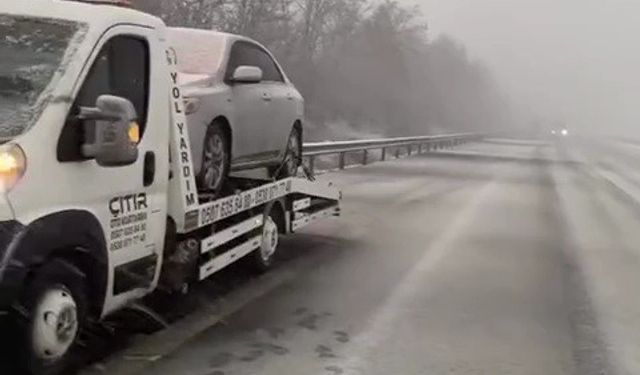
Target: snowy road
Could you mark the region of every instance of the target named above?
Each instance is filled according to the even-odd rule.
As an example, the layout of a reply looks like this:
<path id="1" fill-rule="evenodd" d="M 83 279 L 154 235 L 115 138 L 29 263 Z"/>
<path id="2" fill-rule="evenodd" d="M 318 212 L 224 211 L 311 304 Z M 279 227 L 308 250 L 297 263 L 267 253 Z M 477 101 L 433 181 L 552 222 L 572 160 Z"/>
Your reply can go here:
<path id="1" fill-rule="evenodd" d="M 284 259 L 272 273 L 246 282 L 215 301 L 213 309 L 155 336 L 149 337 L 86 373 L 159 375 L 314 374 L 453 374 L 537 374 L 640 374 L 640 300 L 635 292 L 640 282 L 640 206 L 632 204 L 632 195 L 619 194 L 602 175 L 595 146 L 495 141 L 468 145 L 450 152 L 369 165 L 323 176 L 335 182 L 344 189 L 343 216 L 317 224 L 283 243 Z M 629 174 L 640 165 L 640 149 L 607 154 Z M 629 186 L 640 186 L 640 178 L 628 177 Z M 206 322 L 216 323 L 205 330 Z"/>

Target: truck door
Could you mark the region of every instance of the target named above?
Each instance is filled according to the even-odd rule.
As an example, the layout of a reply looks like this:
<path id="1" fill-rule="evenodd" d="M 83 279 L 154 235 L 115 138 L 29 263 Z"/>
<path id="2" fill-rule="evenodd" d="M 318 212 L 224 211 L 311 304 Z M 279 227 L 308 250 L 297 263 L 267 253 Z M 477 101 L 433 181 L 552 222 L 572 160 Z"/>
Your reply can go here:
<path id="1" fill-rule="evenodd" d="M 156 286 L 161 259 L 167 210 L 169 112 L 168 105 L 168 78 L 159 63 L 165 60 L 164 52 L 152 29 L 133 26 L 118 26 L 109 30 L 101 39 L 85 67 L 77 86 L 77 91 L 71 111 L 58 143 L 58 159 L 61 164 L 61 180 L 83 186 L 82 204 L 97 217 L 103 227 L 108 253 L 109 270 L 105 303 L 103 314 L 113 311 L 132 299 L 141 297 Z M 98 96 L 106 94 L 127 98 L 133 104 L 137 112 L 139 128 L 138 159 L 132 165 L 113 167 L 102 167 L 93 160 L 84 159 L 80 153 L 81 138 L 89 135 L 77 136 L 83 125 L 73 120 L 79 106 L 94 107 Z"/>

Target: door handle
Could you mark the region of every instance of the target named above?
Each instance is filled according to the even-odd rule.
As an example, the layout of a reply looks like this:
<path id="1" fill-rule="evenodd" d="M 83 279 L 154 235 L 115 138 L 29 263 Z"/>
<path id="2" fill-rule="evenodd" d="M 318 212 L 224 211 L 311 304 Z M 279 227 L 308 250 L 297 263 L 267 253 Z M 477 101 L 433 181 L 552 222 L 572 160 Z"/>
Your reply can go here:
<path id="1" fill-rule="evenodd" d="M 262 94 L 262 97 L 264 101 L 271 101 L 272 99 L 271 95 L 265 92 L 265 93 Z"/>
<path id="2" fill-rule="evenodd" d="M 145 187 L 150 186 L 154 182 L 156 166 L 155 159 L 155 152 L 149 151 L 145 153 L 144 163 L 143 182 Z"/>
<path id="3" fill-rule="evenodd" d="M 286 96 L 288 100 L 292 100 L 294 99 L 293 94 L 289 93 L 288 92 Z"/>

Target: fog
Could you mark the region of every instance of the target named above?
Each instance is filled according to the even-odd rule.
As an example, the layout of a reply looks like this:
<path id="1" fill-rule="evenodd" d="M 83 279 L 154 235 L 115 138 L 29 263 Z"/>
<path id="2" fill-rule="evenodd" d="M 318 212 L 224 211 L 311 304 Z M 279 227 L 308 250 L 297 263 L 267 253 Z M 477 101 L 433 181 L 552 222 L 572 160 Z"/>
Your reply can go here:
<path id="1" fill-rule="evenodd" d="M 563 121 L 569 128 L 586 131 L 629 134 L 640 137 L 640 75 L 637 71 L 640 66 L 640 1 L 631 0 L 402 0 L 406 4 L 420 4 L 429 23 L 429 29 L 432 36 L 444 33 L 451 35 L 464 43 L 470 55 L 487 64 L 512 103 L 516 117 L 515 126 L 530 126 L 537 121 L 541 126 Z"/>
<path id="2" fill-rule="evenodd" d="M 319 137 L 354 137 L 437 133 L 472 130 L 481 132 L 506 129 L 547 131 L 553 127 L 565 126 L 574 131 L 640 135 L 636 101 L 640 96 L 640 75 L 635 71 L 640 64 L 640 0 L 441 0 L 185 0 L 177 1 L 135 0 L 142 8 L 162 16 L 168 24 L 228 31 L 254 37 L 273 51 L 307 100 L 308 126 Z"/>
<path id="3" fill-rule="evenodd" d="M 169 25 L 219 30 L 252 37 L 272 51 L 306 100 L 305 139 L 316 140 L 453 133 L 463 131 L 487 132 L 511 126 L 509 101 L 497 85 L 492 72 L 479 59 L 470 59 L 462 43 L 442 33 L 432 36 L 429 29 L 430 17 L 411 5 L 392 0 L 137 0 L 133 3 L 139 8 L 162 17 Z M 182 61 L 197 58 L 193 56 L 179 56 Z"/>

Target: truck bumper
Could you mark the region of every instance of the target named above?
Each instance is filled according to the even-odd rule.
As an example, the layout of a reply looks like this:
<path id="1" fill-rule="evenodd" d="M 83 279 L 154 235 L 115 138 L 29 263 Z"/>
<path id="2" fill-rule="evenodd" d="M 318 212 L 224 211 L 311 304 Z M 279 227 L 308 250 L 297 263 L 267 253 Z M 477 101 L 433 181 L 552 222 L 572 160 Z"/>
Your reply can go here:
<path id="1" fill-rule="evenodd" d="M 26 268 L 21 264 L 11 262 L 8 254 L 10 246 L 24 227 L 16 221 L 0 221 L 0 311 L 8 311 L 21 294 L 23 285 L 27 274 Z"/>

